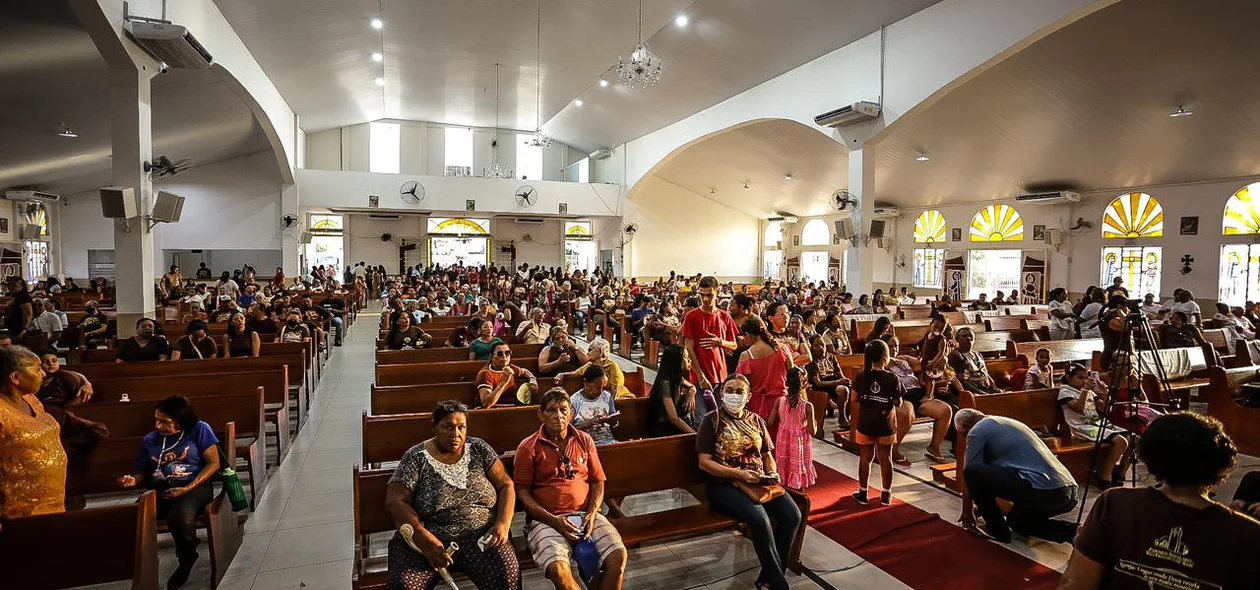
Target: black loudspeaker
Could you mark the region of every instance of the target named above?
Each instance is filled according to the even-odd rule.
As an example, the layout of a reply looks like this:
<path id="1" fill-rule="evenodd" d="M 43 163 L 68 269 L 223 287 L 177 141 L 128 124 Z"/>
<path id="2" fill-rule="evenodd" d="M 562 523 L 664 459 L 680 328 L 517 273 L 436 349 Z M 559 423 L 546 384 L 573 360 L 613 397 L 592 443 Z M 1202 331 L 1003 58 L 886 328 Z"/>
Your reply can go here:
<path id="1" fill-rule="evenodd" d="M 99 189 L 100 199 L 103 217 L 115 219 L 130 219 L 138 216 L 136 195 L 133 188 L 108 187 Z"/>
<path id="2" fill-rule="evenodd" d="M 834 222 L 836 236 L 840 239 L 848 239 L 852 238 L 854 234 L 853 230 L 852 221 L 848 219 L 842 219 Z"/>
<path id="3" fill-rule="evenodd" d="M 885 220 L 872 220 L 870 223 L 870 228 L 868 237 L 873 239 L 882 238 L 884 237 L 885 229 Z"/>
<path id="4" fill-rule="evenodd" d="M 151 215 L 151 217 L 154 221 L 171 223 L 178 222 L 180 218 L 184 201 L 183 197 L 170 193 L 159 191 L 157 195 Z"/>

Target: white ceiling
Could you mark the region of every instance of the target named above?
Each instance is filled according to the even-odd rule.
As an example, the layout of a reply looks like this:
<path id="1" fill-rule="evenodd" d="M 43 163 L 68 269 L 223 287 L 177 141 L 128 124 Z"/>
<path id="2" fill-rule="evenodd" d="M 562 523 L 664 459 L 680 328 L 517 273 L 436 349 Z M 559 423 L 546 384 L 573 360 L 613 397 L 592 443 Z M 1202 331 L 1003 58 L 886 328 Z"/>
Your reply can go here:
<path id="1" fill-rule="evenodd" d="M 1124 0 L 1046 37 L 960 86 L 926 109 L 906 115 L 889 127 L 877 147 L 876 196 L 903 206 L 933 205 L 1010 198 L 1031 186 L 1059 184 L 1087 191 L 1260 175 L 1260 45 L 1256 41 L 1256 23 L 1260 21 L 1260 3 L 1253 0 Z M 1166 116 L 1182 101 L 1196 114 L 1179 119 Z M 930 153 L 930 163 L 913 161 L 920 150 Z"/>
<path id="2" fill-rule="evenodd" d="M 39 2 L 8 2 L 0 6 L 0 80 L 0 131 L 5 139 L 0 144 L 0 189 L 29 186 L 64 195 L 111 184 L 108 70 L 88 35 L 82 28 L 64 0 L 47 0 Z M 209 71 L 174 70 L 154 79 L 152 88 L 154 153 L 167 155 L 173 159 L 190 158 L 197 164 L 206 164 L 271 149 L 250 111 L 232 91 Z M 57 136 L 63 122 L 80 135 L 76 140 Z"/>
<path id="3" fill-rule="evenodd" d="M 836 188 L 845 188 L 847 176 L 847 151 L 842 145 L 814 129 L 793 121 L 776 119 L 761 121 L 724 131 L 684 148 L 654 170 L 654 176 L 747 214 L 762 219 L 786 213 L 804 217 L 834 213 L 827 199 Z M 784 179 L 786 174 L 794 176 L 791 180 Z"/>
<path id="4" fill-rule="evenodd" d="M 536 3 L 526 0 L 383 0 L 384 31 L 370 29 L 369 20 L 379 14 L 378 0 L 216 0 L 217 5 L 293 108 L 308 132 L 384 118 L 419 120 L 490 127 L 495 125 L 495 63 L 502 64 L 501 128 L 534 129 L 539 70 L 535 67 Z M 663 83 L 652 89 L 634 91 L 615 85 L 601 89 L 596 83 L 620 57 L 627 55 L 637 41 L 637 3 L 632 0 L 546 0 L 542 2 L 542 111 L 545 131 L 560 140 L 585 149 L 615 145 L 663 127 L 846 44 L 940 0 L 644 0 L 644 35 L 665 64 Z M 685 11 L 692 21 L 685 29 L 673 26 L 673 17 Z M 384 46 L 384 67 L 369 58 Z M 387 84 L 383 89 L 373 83 L 383 71 Z M 586 99 L 583 108 L 570 104 L 577 97 Z"/>

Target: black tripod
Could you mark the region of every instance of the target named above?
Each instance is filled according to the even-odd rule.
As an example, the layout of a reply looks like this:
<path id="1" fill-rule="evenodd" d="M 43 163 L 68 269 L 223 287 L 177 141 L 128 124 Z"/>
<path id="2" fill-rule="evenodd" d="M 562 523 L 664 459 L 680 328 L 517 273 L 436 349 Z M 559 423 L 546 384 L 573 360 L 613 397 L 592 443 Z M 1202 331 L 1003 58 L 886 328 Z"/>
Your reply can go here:
<path id="1" fill-rule="evenodd" d="M 1098 464 L 1102 446 L 1111 423 L 1110 416 L 1116 408 L 1127 407 L 1130 417 L 1136 417 L 1141 406 L 1166 408 L 1170 405 L 1138 400 L 1131 393 L 1130 400 L 1121 402 L 1116 400 L 1122 382 L 1126 382 L 1136 374 L 1140 384 L 1141 376 L 1147 374 L 1155 376 L 1162 400 L 1172 399 L 1172 389 L 1162 360 L 1154 346 L 1155 338 L 1149 323 L 1143 314 L 1138 311 L 1125 314 L 1119 340 L 1110 358 L 1104 349 L 1103 359 L 1104 363 L 1110 362 L 1109 373 L 1108 391 L 1091 454 L 1090 471 L 1080 495 L 1080 504 L 1077 521 L 1078 526 L 1083 520 L 1088 492 L 1094 480 L 1098 475 Z M 1137 433 L 1130 433 L 1132 437 L 1128 451 L 1132 481 L 1136 484 L 1137 476 L 1135 454 L 1137 446 Z M 1135 350 L 1134 332 L 1149 355 L 1142 354 L 1143 350 Z"/>

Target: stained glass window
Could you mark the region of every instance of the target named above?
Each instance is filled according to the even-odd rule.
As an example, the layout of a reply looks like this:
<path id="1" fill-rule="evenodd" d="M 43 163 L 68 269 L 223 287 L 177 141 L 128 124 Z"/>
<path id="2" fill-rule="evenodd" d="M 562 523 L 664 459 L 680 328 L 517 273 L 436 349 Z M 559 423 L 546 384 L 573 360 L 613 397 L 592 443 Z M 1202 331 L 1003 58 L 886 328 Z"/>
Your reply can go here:
<path id="1" fill-rule="evenodd" d="M 1226 204 L 1224 212 L 1223 235 L 1233 235 L 1260 234 L 1260 203 L 1256 203 L 1260 195 L 1260 182 L 1256 182 L 1242 188 L 1233 194 Z"/>
<path id="2" fill-rule="evenodd" d="M 1231 244 L 1222 246 L 1222 255 L 1220 271 L 1218 300 L 1232 306 L 1241 306 L 1247 301 L 1255 301 L 1260 298 L 1260 244 Z"/>
<path id="3" fill-rule="evenodd" d="M 343 218 L 339 215 L 328 215 L 312 214 L 309 218 L 309 228 L 312 233 L 328 235 L 331 234 L 340 234 L 343 230 Z"/>
<path id="4" fill-rule="evenodd" d="M 1123 285 L 1129 293 L 1131 298 L 1140 300 L 1149 292 L 1158 299 L 1160 295 L 1160 283 L 1162 274 L 1162 247 L 1127 246 L 1125 247 L 1106 247 L 1102 249 L 1101 273 L 1099 284 L 1110 285 L 1115 277 L 1123 278 Z"/>
<path id="5" fill-rule="evenodd" d="M 1112 201 L 1105 211 L 1102 230 L 1104 238 L 1134 238 L 1163 237 L 1164 217 L 1162 207 L 1154 197 L 1146 193 L 1134 192 L 1121 195 Z"/>
<path id="6" fill-rule="evenodd" d="M 922 213 L 916 220 L 913 231 L 915 243 L 942 243 L 946 241 L 947 229 L 943 215 L 938 210 L 929 210 Z"/>
<path id="7" fill-rule="evenodd" d="M 970 241 L 982 242 L 1022 241 L 1024 236 L 1024 225 L 1021 217 L 1012 207 L 1002 204 L 988 206 L 980 210 L 973 218 L 970 230 Z"/>
<path id="8" fill-rule="evenodd" d="M 473 234 L 482 235 L 488 234 L 490 219 L 444 218 L 430 217 L 428 221 L 428 234 L 450 234 L 469 235 Z"/>
<path id="9" fill-rule="evenodd" d="M 913 282 L 915 287 L 933 288 L 938 289 L 942 287 L 942 269 L 944 254 L 944 249 L 928 248 L 920 248 L 914 250 Z"/>
<path id="10" fill-rule="evenodd" d="M 48 213 L 43 203 L 28 202 L 25 204 L 24 215 L 26 219 L 26 223 L 39 226 L 39 236 L 49 236 L 48 221 Z"/>

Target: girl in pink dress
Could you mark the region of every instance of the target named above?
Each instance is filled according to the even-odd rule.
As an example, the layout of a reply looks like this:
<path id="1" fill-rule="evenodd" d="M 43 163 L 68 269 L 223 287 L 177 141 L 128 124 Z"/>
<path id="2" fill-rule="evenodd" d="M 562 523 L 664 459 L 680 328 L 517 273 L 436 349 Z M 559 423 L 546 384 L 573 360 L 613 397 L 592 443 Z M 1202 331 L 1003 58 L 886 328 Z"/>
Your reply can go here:
<path id="1" fill-rule="evenodd" d="M 807 381 L 805 371 L 797 366 L 787 371 L 787 395 L 779 398 L 772 412 L 769 424 L 771 431 L 778 430 L 775 439 L 775 460 L 784 485 L 795 490 L 802 490 L 814 484 L 816 479 L 816 472 L 812 459 L 811 433 L 815 432 L 817 426 L 812 404 L 806 398 Z"/>
<path id="2" fill-rule="evenodd" d="M 749 348 L 741 354 L 736 370 L 737 373 L 745 376 L 749 380 L 751 387 L 751 396 L 746 408 L 768 421 L 777 401 L 787 393 L 786 378 L 787 370 L 793 366 L 791 353 L 788 348 L 774 339 L 760 317 L 752 316 L 743 320 L 738 336 L 739 344 Z"/>

